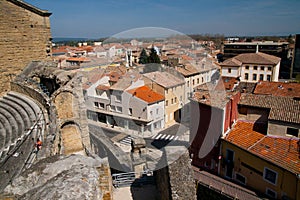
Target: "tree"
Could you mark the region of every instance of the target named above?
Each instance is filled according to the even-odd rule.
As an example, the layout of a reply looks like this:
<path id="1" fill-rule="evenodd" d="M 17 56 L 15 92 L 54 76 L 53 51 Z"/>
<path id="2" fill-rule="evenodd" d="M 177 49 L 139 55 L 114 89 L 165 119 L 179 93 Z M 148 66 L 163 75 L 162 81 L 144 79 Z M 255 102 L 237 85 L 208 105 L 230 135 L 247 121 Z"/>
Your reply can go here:
<path id="1" fill-rule="evenodd" d="M 139 62 L 140 64 L 144 64 L 148 63 L 148 56 L 145 50 L 146 49 L 142 49 L 142 52 L 140 53 Z"/>
<path id="2" fill-rule="evenodd" d="M 155 51 L 154 47 L 152 47 L 151 50 L 150 54 L 148 58 L 148 63 L 161 63 L 159 56 L 157 54 L 156 49 Z"/>

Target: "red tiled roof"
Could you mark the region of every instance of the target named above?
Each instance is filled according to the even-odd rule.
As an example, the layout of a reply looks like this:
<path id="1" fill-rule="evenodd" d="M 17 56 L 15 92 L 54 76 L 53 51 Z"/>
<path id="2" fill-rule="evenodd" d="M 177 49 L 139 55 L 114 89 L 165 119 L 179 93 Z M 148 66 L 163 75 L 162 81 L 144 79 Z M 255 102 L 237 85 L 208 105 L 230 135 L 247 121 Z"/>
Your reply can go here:
<path id="1" fill-rule="evenodd" d="M 189 76 L 201 73 L 195 68 L 195 67 L 190 64 L 184 64 L 184 66 L 180 67 L 176 67 L 176 70 L 184 76 L 186 77 Z"/>
<path id="2" fill-rule="evenodd" d="M 267 95 L 263 95 L 249 94 L 244 93 L 241 95 L 241 99 L 239 103 L 241 105 L 255 107 L 270 109 L 270 113 L 268 118 L 271 120 L 274 120 L 287 122 L 296 123 L 300 124 L 300 101 L 291 97 L 273 96 Z"/>
<path id="3" fill-rule="evenodd" d="M 141 87 L 129 90 L 127 92 L 138 98 L 139 98 L 145 101 L 150 104 L 165 100 L 164 99 L 164 96 L 154 91 L 150 88 L 147 86 L 143 86 Z"/>
<path id="4" fill-rule="evenodd" d="M 226 60 L 222 63 L 219 64 L 222 66 L 240 66 L 243 64 L 253 64 L 272 65 L 276 65 L 280 62 L 281 58 L 271 55 L 260 52 L 256 53 L 246 53 L 240 54 L 232 58 L 230 58 Z"/>
<path id="5" fill-rule="evenodd" d="M 66 61 L 77 62 L 90 62 L 90 59 L 89 59 L 85 57 L 71 57 L 66 59 L 68 60 Z"/>
<path id="6" fill-rule="evenodd" d="M 299 150 L 298 152 L 299 144 L 299 138 L 278 137 L 274 136 L 264 135 L 253 130 L 254 126 L 254 123 L 246 122 L 239 121 L 224 139 L 229 142 L 238 146 L 258 156 L 263 159 L 267 160 L 279 166 L 296 174 L 300 174 L 300 167 Z"/>
<path id="7" fill-rule="evenodd" d="M 232 77 L 221 77 L 223 78 L 219 79 L 217 85 L 216 84 L 215 90 L 233 90 L 236 83 L 237 85 L 238 81 L 236 78 Z"/>
<path id="8" fill-rule="evenodd" d="M 296 97 L 300 97 L 300 84 L 298 83 L 290 83 L 274 82 L 262 81 L 257 84 L 255 90 L 254 89 L 254 94 L 260 94 L 278 96 L 283 96 Z"/>
<path id="9" fill-rule="evenodd" d="M 101 90 L 106 91 L 110 89 L 110 87 L 105 85 L 99 85 L 96 87 L 97 90 Z"/>
<path id="10" fill-rule="evenodd" d="M 237 145 L 242 148 L 247 149 L 260 140 L 264 137 L 264 135 L 260 133 L 253 130 L 254 127 L 254 123 L 249 122 L 245 122 L 239 121 L 225 138 L 225 140 Z"/>
<path id="11" fill-rule="evenodd" d="M 180 57 L 184 60 L 190 60 L 188 61 L 193 60 L 193 58 L 189 56 L 185 55 L 183 55 Z"/>
<path id="12" fill-rule="evenodd" d="M 271 55 L 260 52 L 256 53 L 248 53 L 240 54 L 234 57 L 236 59 L 243 63 L 256 64 L 264 64 L 275 65 L 279 63 L 281 59 L 281 58 Z"/>

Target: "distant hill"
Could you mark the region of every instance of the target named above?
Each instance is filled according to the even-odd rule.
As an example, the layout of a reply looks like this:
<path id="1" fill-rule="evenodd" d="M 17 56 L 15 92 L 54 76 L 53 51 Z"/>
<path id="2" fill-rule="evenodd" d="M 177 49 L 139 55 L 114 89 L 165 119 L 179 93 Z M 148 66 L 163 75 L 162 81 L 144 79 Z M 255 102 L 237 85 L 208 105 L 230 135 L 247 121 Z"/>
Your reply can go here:
<path id="1" fill-rule="evenodd" d="M 92 39 L 84 38 L 66 38 L 60 37 L 56 37 L 54 38 L 53 38 L 52 42 L 57 43 L 62 42 L 77 41 L 87 41 Z"/>

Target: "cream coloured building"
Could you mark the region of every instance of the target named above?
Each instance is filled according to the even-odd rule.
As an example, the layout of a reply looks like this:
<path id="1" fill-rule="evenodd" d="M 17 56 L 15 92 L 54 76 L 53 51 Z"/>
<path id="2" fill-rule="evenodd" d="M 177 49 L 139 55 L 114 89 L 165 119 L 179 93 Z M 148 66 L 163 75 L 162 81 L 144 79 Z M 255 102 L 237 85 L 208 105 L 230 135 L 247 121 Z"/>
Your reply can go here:
<path id="1" fill-rule="evenodd" d="M 232 58 L 226 60 L 220 64 L 221 68 L 221 75 L 224 77 L 232 77 L 239 78 L 243 82 L 248 82 L 269 81 L 273 81 L 277 82 L 278 81 L 280 65 L 281 58 L 271 55 L 259 52 L 255 53 L 246 53 L 238 55 Z"/>
<path id="2" fill-rule="evenodd" d="M 157 92 L 163 95 L 165 99 L 165 119 L 164 119 L 166 128 L 167 127 L 173 125 L 176 121 L 180 121 L 181 119 L 182 109 L 186 102 L 185 101 L 185 81 L 183 77 L 176 76 L 172 74 L 167 72 L 163 72 L 155 71 L 156 72 L 152 72 L 144 74 L 145 80 L 145 84 L 156 92 Z"/>

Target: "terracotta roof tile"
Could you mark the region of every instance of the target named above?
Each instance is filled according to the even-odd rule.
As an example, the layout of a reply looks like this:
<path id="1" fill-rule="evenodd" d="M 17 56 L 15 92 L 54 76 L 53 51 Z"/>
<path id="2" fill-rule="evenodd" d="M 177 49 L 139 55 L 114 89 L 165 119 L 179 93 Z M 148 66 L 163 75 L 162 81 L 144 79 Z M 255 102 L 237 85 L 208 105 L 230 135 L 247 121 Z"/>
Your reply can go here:
<path id="1" fill-rule="evenodd" d="M 229 90 L 231 91 L 235 88 L 233 87 L 238 85 L 236 85 L 239 81 L 238 82 L 237 78 L 231 77 L 221 77 L 221 79 L 219 79 L 217 84 L 215 88 L 217 90 Z"/>
<path id="2" fill-rule="evenodd" d="M 253 130 L 254 126 L 254 123 L 249 122 L 245 122 L 239 121 L 225 138 L 225 140 L 238 145 L 238 146 L 243 148 L 246 149 L 250 148 L 251 146 L 260 140 L 264 137 L 264 135 L 260 133 Z"/>
<path id="3" fill-rule="evenodd" d="M 157 102 L 162 101 L 164 100 L 164 96 L 154 91 L 150 88 L 147 86 L 143 86 L 135 89 L 129 90 L 127 92 L 138 98 L 139 98 L 145 101 L 150 104 L 156 103 Z"/>
<path id="4" fill-rule="evenodd" d="M 269 119 L 274 120 L 287 122 L 296 123 L 300 124 L 300 101 L 296 99 L 290 97 L 272 96 L 268 95 L 264 95 L 246 94 L 245 93 L 241 95 L 241 99 L 239 103 L 241 105 L 270 109 Z"/>
<path id="5" fill-rule="evenodd" d="M 300 84 L 298 83 L 290 83 L 274 82 L 262 81 L 257 84 L 254 91 L 254 94 L 260 94 L 278 96 L 283 96 L 296 97 L 300 97 Z"/>
<path id="6" fill-rule="evenodd" d="M 219 64 L 222 66 L 240 66 L 243 64 L 256 64 L 271 65 L 275 65 L 279 63 L 281 59 L 281 58 L 271 55 L 260 52 L 256 53 L 246 53 L 240 54 L 232 58 L 230 58 Z"/>
<path id="7" fill-rule="evenodd" d="M 106 91 L 110 89 L 110 87 L 105 85 L 99 85 L 96 87 L 97 90 L 101 90 Z"/>
<path id="8" fill-rule="evenodd" d="M 258 156 L 294 173 L 299 174 L 300 172 L 300 167 L 299 150 L 298 152 L 299 144 L 299 138 L 293 138 L 270 136 L 268 135 L 266 136 L 257 132 L 253 130 L 254 126 L 254 123 L 246 122 L 239 121 L 234 127 L 227 135 L 224 139 L 225 140 L 242 148 Z"/>
<path id="9" fill-rule="evenodd" d="M 174 87 L 176 86 L 185 84 L 185 82 L 183 78 L 182 79 L 171 74 L 167 72 L 162 72 L 154 71 L 156 72 L 152 72 L 144 74 L 144 76 L 150 79 L 160 85 L 164 87 L 165 88 L 169 88 Z"/>

